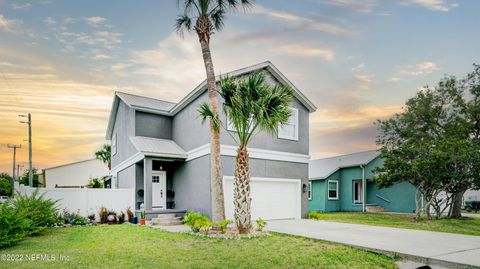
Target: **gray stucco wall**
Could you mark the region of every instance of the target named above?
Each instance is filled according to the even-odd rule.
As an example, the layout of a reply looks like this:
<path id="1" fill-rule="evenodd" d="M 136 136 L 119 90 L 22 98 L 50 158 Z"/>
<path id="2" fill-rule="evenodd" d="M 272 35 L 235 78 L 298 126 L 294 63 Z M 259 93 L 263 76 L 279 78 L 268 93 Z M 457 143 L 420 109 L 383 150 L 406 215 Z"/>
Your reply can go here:
<path id="1" fill-rule="evenodd" d="M 250 167 L 251 177 L 266 177 L 273 178 L 296 179 L 301 179 L 301 185 L 308 184 L 308 164 L 288 162 L 257 159 L 250 159 Z M 226 176 L 233 176 L 235 167 L 235 157 L 226 156 L 222 156 L 222 173 Z M 301 209 L 302 217 L 305 217 L 308 212 L 308 197 L 306 191 L 304 194 L 301 189 Z"/>
<path id="2" fill-rule="evenodd" d="M 207 92 L 205 92 L 174 116 L 172 124 L 172 136 L 174 141 L 186 151 L 188 151 L 206 144 L 210 142 L 209 123 L 207 120 L 203 125 L 202 123 L 197 110 L 201 103 L 208 101 Z"/>
<path id="3" fill-rule="evenodd" d="M 134 136 L 135 128 L 135 114 L 134 110 L 129 107 L 121 100 L 119 103 L 117 114 L 113 130 L 113 135 L 117 135 L 117 150 L 116 154 L 112 156 L 112 168 L 128 158 L 137 152 L 130 140 L 129 137 Z"/>
<path id="4" fill-rule="evenodd" d="M 136 176 L 136 174 L 135 165 L 132 165 L 118 172 L 117 177 L 118 184 L 118 188 L 127 188 L 131 189 L 135 188 Z"/>
<path id="5" fill-rule="evenodd" d="M 174 141 L 187 151 L 198 147 L 210 142 L 209 125 L 208 120 L 202 125 L 197 109 L 201 103 L 208 102 L 208 96 L 206 91 L 182 110 L 175 115 L 173 122 L 172 136 Z M 249 145 L 249 147 L 255 148 L 304 154 L 309 154 L 309 111 L 302 103 L 295 98 L 293 98 L 291 106 L 299 110 L 299 137 L 298 141 L 283 139 L 278 138 L 276 134 L 273 135 L 263 132 L 256 135 Z M 228 145 L 237 145 L 231 137 L 223 128 L 221 131 L 221 143 Z M 273 85 L 279 83 L 269 74 L 267 74 L 267 81 Z M 226 123 L 226 118 L 222 110 L 221 113 L 222 122 Z M 224 100 L 218 97 L 219 104 L 219 108 L 221 108 Z"/>
<path id="6" fill-rule="evenodd" d="M 172 118 L 167 116 L 153 114 L 144 112 L 136 111 L 135 114 L 135 135 L 140 136 L 151 137 L 165 139 L 172 139 Z"/>
<path id="7" fill-rule="evenodd" d="M 173 180 L 173 189 L 175 192 L 175 197 L 176 209 L 194 210 L 211 216 L 210 175 L 210 157 L 208 155 L 183 163 L 176 163 Z"/>

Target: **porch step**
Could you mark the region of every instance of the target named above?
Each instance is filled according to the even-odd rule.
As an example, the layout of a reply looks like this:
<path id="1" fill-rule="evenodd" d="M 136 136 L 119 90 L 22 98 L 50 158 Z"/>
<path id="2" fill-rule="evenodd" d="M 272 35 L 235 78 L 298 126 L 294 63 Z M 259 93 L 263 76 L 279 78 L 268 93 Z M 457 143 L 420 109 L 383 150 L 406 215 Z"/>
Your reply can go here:
<path id="1" fill-rule="evenodd" d="M 183 224 L 182 217 L 180 217 L 173 213 L 169 214 L 159 214 L 156 218 L 152 218 L 152 225 L 165 226 L 177 225 L 181 225 Z"/>
<path id="2" fill-rule="evenodd" d="M 366 205 L 365 210 L 366 208 L 366 212 L 388 212 L 388 210 L 380 206 L 376 205 Z"/>

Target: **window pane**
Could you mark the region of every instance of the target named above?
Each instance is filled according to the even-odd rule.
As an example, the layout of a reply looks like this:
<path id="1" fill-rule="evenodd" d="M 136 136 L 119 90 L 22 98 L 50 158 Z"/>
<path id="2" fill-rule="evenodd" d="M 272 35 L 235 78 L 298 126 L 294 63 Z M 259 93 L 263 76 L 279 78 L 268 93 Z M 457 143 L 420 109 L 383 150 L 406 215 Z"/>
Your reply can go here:
<path id="1" fill-rule="evenodd" d="M 280 134 L 283 136 L 294 137 L 295 135 L 295 127 L 292 125 L 288 125 L 288 124 L 280 127 Z"/>
<path id="2" fill-rule="evenodd" d="M 330 190 L 335 190 L 336 192 L 337 186 L 337 182 L 329 182 L 328 185 L 329 183 L 328 188 Z"/>
<path id="3" fill-rule="evenodd" d="M 336 190 L 329 190 L 329 198 L 336 198 L 337 194 L 336 196 Z"/>

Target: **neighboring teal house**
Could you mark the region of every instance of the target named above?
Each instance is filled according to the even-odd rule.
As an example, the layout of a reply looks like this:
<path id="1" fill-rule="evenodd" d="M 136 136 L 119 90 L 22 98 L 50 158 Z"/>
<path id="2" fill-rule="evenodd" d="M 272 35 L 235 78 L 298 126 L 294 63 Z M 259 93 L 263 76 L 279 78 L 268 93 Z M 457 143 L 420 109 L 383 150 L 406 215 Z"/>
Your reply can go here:
<path id="1" fill-rule="evenodd" d="M 308 211 L 330 212 L 337 211 L 361 211 L 366 212 L 385 211 L 411 213 L 415 213 L 415 194 L 416 190 L 414 186 L 407 182 L 398 183 L 388 188 L 381 189 L 377 189 L 377 184 L 372 181 L 374 168 L 383 165 L 383 161 L 379 156 L 381 152 L 374 150 L 339 156 L 311 161 L 309 166 L 308 205 Z"/>

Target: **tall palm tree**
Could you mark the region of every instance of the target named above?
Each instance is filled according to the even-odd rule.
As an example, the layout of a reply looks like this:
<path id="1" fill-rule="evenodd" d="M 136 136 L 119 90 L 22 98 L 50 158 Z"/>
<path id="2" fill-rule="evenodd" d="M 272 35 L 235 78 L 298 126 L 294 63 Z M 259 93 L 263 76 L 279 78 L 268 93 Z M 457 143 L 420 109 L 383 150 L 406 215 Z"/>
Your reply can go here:
<path id="1" fill-rule="evenodd" d="M 111 168 L 111 146 L 107 144 L 104 144 L 101 149 L 96 152 L 95 151 L 95 155 L 96 159 L 103 161 L 108 167 L 109 171 Z"/>
<path id="2" fill-rule="evenodd" d="M 238 144 L 235 169 L 234 184 L 234 201 L 235 211 L 234 215 L 236 224 L 240 233 L 249 233 L 251 224 L 250 173 L 247 145 L 258 132 L 276 133 L 278 125 L 282 125 L 288 122 L 288 120 L 292 113 L 289 107 L 292 99 L 292 92 L 289 87 L 280 85 L 272 86 L 267 82 L 263 73 L 258 72 L 250 74 L 247 79 L 239 80 L 229 77 L 225 78 L 221 80 L 219 94 L 224 99 L 223 110 L 225 115 L 236 130 L 233 134 L 229 133 Z M 200 113 L 204 121 L 208 118 L 213 119 L 215 128 L 226 127 L 221 121 L 216 120 L 215 113 L 207 103 L 203 103 L 199 109 Z"/>
<path id="3" fill-rule="evenodd" d="M 210 49 L 210 38 L 214 31 L 219 31 L 223 28 L 226 14 L 229 10 L 233 10 L 241 6 L 245 8 L 251 5 L 252 0 L 177 0 L 178 6 L 182 8 L 183 14 L 178 16 L 175 26 L 178 32 L 182 35 L 184 30 L 190 31 L 194 30 L 197 33 L 201 47 L 206 72 L 209 102 L 216 119 L 218 117 L 218 109 L 215 74 Z M 214 128 L 213 118 L 210 122 L 211 168 L 211 194 L 212 216 L 212 221 L 220 221 L 225 219 L 224 200 L 220 156 L 220 130 Z"/>

